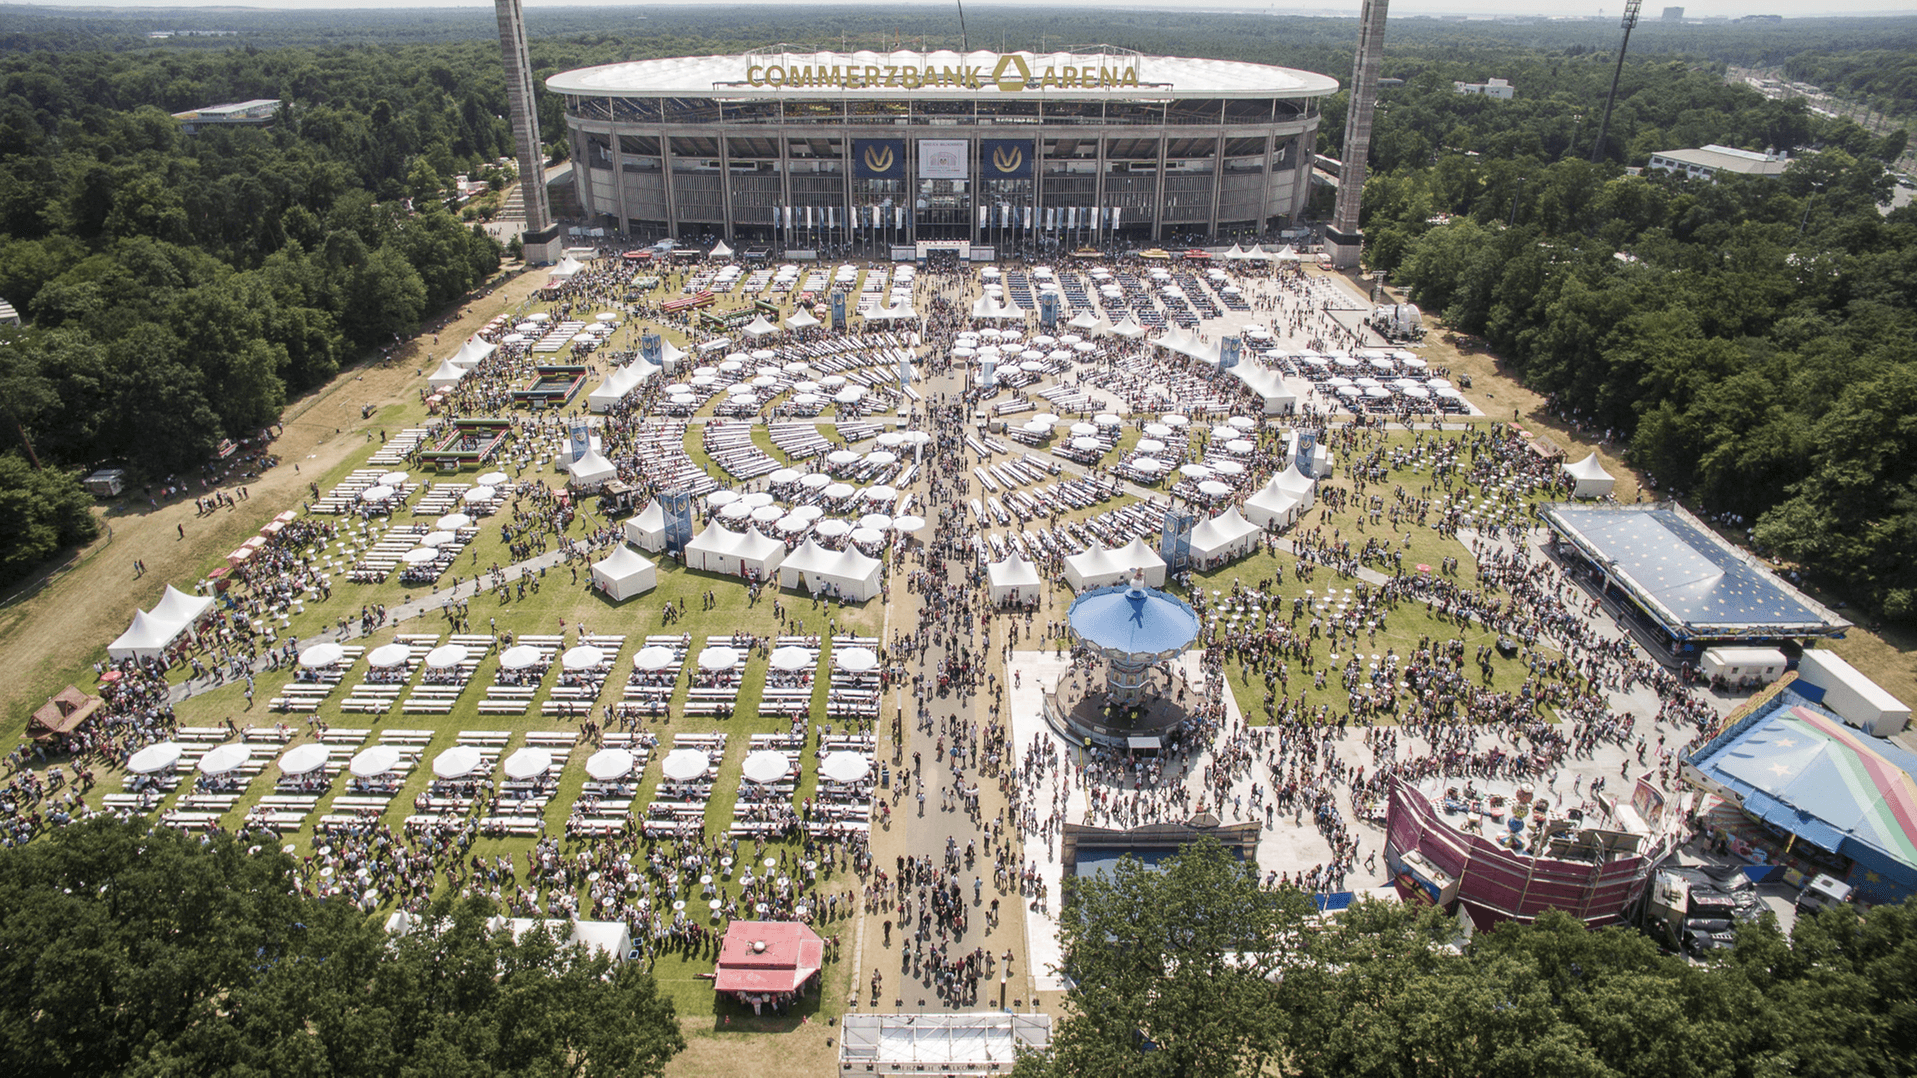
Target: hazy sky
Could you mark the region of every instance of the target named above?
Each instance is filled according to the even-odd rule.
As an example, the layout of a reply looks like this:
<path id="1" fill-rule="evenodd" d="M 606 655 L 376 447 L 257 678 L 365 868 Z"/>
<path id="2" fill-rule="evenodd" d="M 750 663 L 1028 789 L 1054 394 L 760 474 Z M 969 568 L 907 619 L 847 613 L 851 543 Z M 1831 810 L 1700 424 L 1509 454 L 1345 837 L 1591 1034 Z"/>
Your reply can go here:
<path id="1" fill-rule="evenodd" d="M 1917 13 L 1913 0 L 1682 0 L 1688 17 L 1735 17 L 1751 14 L 1776 14 L 1791 17 L 1906 14 Z M 1391 0 L 1392 14 L 1515 14 L 1560 16 L 1599 15 L 1614 17 L 1622 12 L 1623 0 L 1574 0 L 1568 3 L 1545 0 Z M 1082 6 L 1203 9 L 1207 10 L 1267 10 L 1278 14 L 1357 15 L 1360 0 L 1325 0 L 1268 4 L 1198 0 L 1194 5 L 1155 0 L 1038 0 L 1038 6 Z M 276 0 L 269 2 L 220 5 L 271 10 L 422 7 L 490 8 L 489 0 Z M 117 3 L 102 3 L 98 0 L 35 0 L 38 5 L 83 7 L 160 8 L 188 6 L 177 0 L 121 0 Z M 523 0 L 528 8 L 555 6 L 628 6 L 617 0 Z M 828 0 L 832 3 L 865 3 L 892 8 L 928 6 L 929 0 Z M 1648 0 L 1644 5 L 1646 16 L 1654 19 L 1669 0 Z M 646 0 L 646 5 L 706 3 L 711 0 Z M 995 0 L 971 0 L 974 8 L 990 8 Z M 1035 6 L 1028 0 L 1017 0 L 1022 8 Z M 6 3 L 0 3 L 0 18 L 4 17 Z"/>

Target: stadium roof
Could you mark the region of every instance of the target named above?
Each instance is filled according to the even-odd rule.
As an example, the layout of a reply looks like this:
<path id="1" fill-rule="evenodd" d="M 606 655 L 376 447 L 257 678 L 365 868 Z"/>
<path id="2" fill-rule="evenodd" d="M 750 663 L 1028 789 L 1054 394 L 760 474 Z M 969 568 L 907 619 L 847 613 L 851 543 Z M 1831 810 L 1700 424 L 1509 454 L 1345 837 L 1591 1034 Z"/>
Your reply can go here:
<path id="1" fill-rule="evenodd" d="M 1542 514 L 1555 531 L 1606 572 L 1676 638 L 1725 638 L 1770 639 L 1835 635 L 1850 625 L 1772 573 L 1672 503 L 1652 505 L 1550 505 Z"/>
<path id="2" fill-rule="evenodd" d="M 1756 176 L 1777 176 L 1785 172 L 1790 163 L 1787 159 L 1713 144 L 1698 148 L 1688 148 L 1659 151 L 1656 156 L 1680 163 L 1714 171 L 1723 171 Z"/>
<path id="3" fill-rule="evenodd" d="M 562 72 L 547 79 L 546 87 L 555 93 L 615 97 L 677 96 L 756 97 L 774 96 L 1016 99 L 1022 97 L 1157 99 L 1174 97 L 1261 98 L 1329 95 L 1339 90 L 1337 79 L 1315 73 L 1268 65 L 1210 59 L 1147 56 L 1126 52 L 1019 52 L 957 51 L 831 52 L 776 47 L 752 53 L 630 61 Z M 771 67 L 876 71 L 876 85 L 765 85 L 764 70 Z M 931 84 L 915 74 L 948 69 L 973 71 L 977 85 Z M 1046 81 L 1048 70 L 1061 79 L 1067 69 L 1089 72 L 1093 86 Z M 1101 67 L 1124 85 L 1095 85 Z M 1136 71 L 1135 86 L 1121 72 Z"/>
<path id="4" fill-rule="evenodd" d="M 1710 785 L 1732 792 L 1751 816 L 1827 850 L 1844 855 L 1907 892 L 1917 886 L 1917 756 L 1888 741 L 1863 734 L 1787 689 L 1772 707 L 1762 708 L 1691 755 L 1690 762 Z"/>

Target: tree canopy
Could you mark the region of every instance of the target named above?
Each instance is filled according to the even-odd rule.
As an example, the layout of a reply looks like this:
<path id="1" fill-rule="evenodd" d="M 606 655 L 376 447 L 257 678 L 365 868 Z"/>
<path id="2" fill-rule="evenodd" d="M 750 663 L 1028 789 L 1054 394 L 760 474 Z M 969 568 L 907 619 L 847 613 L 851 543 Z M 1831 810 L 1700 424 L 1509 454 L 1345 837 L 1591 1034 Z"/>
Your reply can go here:
<path id="1" fill-rule="evenodd" d="M 197 839 L 141 821 L 97 821 L 59 829 L 44 839 L 0 855 L 0 1034 L 10 1073 L 22 1075 L 569 1075 L 656 1076 L 684 1043 L 671 1005 L 644 970 L 556 942 L 538 927 L 516 940 L 508 930 L 489 931 L 489 901 L 443 899 L 410 934 L 392 937 L 348 902 L 302 897 L 293 858 L 268 848 L 254 852 L 224 833 Z"/>
<path id="2" fill-rule="evenodd" d="M 1570 916 L 1551 912 L 1530 926 L 1506 924 L 1466 940 L 1455 921 L 1438 911 L 1364 900 L 1332 918 L 1313 917 L 1302 894 L 1261 890 L 1254 876 L 1211 842 L 1173 856 L 1156 872 L 1129 861 L 1106 881 L 1073 881 L 1062 916 L 1065 963 L 1074 980 L 1050 1050 L 1020 1059 L 1022 1078 L 1087 1074 L 1138 1075 L 1458 1076 L 1680 1078 L 1806 1074 L 1905 1075 L 1917 1036 L 1908 1020 L 1917 997 L 1917 904 L 1804 916 L 1787 938 L 1771 918 L 1743 927 L 1728 957 L 1704 967 L 1662 954 L 1648 937 L 1627 928 L 1589 930 Z"/>

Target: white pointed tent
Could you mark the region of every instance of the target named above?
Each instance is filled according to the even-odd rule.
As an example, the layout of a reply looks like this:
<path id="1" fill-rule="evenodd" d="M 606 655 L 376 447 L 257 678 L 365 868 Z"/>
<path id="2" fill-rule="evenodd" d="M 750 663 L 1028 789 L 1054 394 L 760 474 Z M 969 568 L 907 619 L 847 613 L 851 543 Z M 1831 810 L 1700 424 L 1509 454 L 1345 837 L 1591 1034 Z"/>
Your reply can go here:
<path id="1" fill-rule="evenodd" d="M 130 658 L 142 660 L 160 657 L 168 646 L 182 634 L 186 627 L 184 623 L 165 622 L 137 609 L 129 628 L 108 646 L 109 659 L 118 661 Z"/>
<path id="2" fill-rule="evenodd" d="M 1099 328 L 1101 322 L 1100 318 L 1089 311 L 1082 311 L 1068 321 L 1067 325 L 1071 328 L 1082 332 L 1087 331 L 1093 331 Z"/>
<path id="3" fill-rule="evenodd" d="M 663 369 L 668 372 L 674 371 L 688 354 L 668 340 L 662 338 L 661 345 L 661 364 Z"/>
<path id="4" fill-rule="evenodd" d="M 688 544 L 685 550 L 686 565 L 691 568 L 737 576 L 753 574 L 762 579 L 768 579 L 786 555 L 783 542 L 766 537 L 754 527 L 743 533 L 732 532 L 714 521 Z"/>
<path id="5" fill-rule="evenodd" d="M 868 312 L 864 317 L 869 321 L 892 321 L 912 319 L 917 319 L 919 316 L 909 303 L 899 303 L 885 308 Z M 1022 317 L 1022 312 L 1014 316 Z"/>
<path id="6" fill-rule="evenodd" d="M 1111 552 L 1120 564 L 1124 577 L 1128 579 L 1135 570 L 1143 569 L 1147 585 L 1154 587 L 1162 587 L 1166 578 L 1167 564 L 1157 551 L 1148 546 L 1142 537 L 1136 537 L 1128 544 Z"/>
<path id="7" fill-rule="evenodd" d="M 1143 336 L 1146 332 L 1145 328 L 1137 322 L 1133 316 L 1128 312 L 1124 320 L 1112 326 L 1110 331 L 1119 337 L 1127 339 L 1137 339 Z"/>
<path id="8" fill-rule="evenodd" d="M 213 607 L 215 600 L 210 596 L 195 596 L 181 591 L 168 583 L 158 604 L 153 609 L 150 615 L 162 622 L 192 625 Z"/>
<path id="9" fill-rule="evenodd" d="M 971 311 L 972 317 L 985 320 L 1022 320 L 1025 316 L 1025 312 L 1018 308 L 1005 305 L 988 295 L 980 297 L 973 305 Z"/>
<path id="10" fill-rule="evenodd" d="M 778 327 L 772 324 L 762 314 L 757 316 L 743 328 L 742 332 L 747 336 L 757 340 L 770 336 L 779 332 Z"/>
<path id="11" fill-rule="evenodd" d="M 489 356 L 496 350 L 497 346 L 475 336 L 467 340 L 462 346 L 447 362 L 464 369 L 470 369 Z"/>
<path id="12" fill-rule="evenodd" d="M 1228 261 L 1244 261 L 1251 257 L 1240 244 L 1235 243 L 1222 255 L 1222 259 Z"/>
<path id="13" fill-rule="evenodd" d="M 1219 349 L 1217 345 L 1208 344 L 1181 327 L 1174 326 L 1151 344 L 1193 358 L 1209 364 L 1216 365 L 1219 359 Z"/>
<path id="14" fill-rule="evenodd" d="M 583 490 L 596 489 L 617 476 L 617 468 L 594 447 L 589 447 L 586 453 L 568 466 L 569 477 L 568 485 Z"/>
<path id="15" fill-rule="evenodd" d="M 987 565 L 991 603 L 998 605 L 1008 602 L 1019 603 L 1034 600 L 1041 594 L 1042 581 L 1036 569 L 1014 549 L 1004 560 Z"/>
<path id="16" fill-rule="evenodd" d="M 1315 481 L 1297 471 L 1294 461 L 1285 471 L 1274 476 L 1268 483 L 1245 502 L 1244 513 L 1249 521 L 1266 529 L 1280 529 L 1295 523 L 1298 517 L 1315 502 Z"/>
<path id="17" fill-rule="evenodd" d="M 468 368 L 463 368 L 454 363 L 453 359 L 449 358 L 442 362 L 439 366 L 428 378 L 429 386 L 433 389 L 437 390 L 449 388 L 455 385 L 466 375 Z"/>
<path id="18" fill-rule="evenodd" d="M 1234 505 L 1221 513 L 1202 522 L 1193 529 L 1190 538 L 1190 549 L 1193 558 L 1210 566 L 1257 551 L 1261 532 L 1259 526 L 1248 521 Z"/>
<path id="19" fill-rule="evenodd" d="M 1065 558 L 1067 582 L 1077 591 L 1119 583 L 1129 579 L 1135 570 L 1144 569 L 1147 584 L 1160 588 L 1165 580 L 1167 565 L 1157 552 L 1146 546 L 1141 538 L 1135 538 L 1131 543 L 1119 548 L 1107 548 L 1094 544 L 1086 550 Z"/>
<path id="20" fill-rule="evenodd" d="M 733 257 L 734 253 L 733 249 L 726 244 L 722 239 L 708 252 L 709 257 L 714 258 L 728 258 Z"/>
<path id="21" fill-rule="evenodd" d="M 571 254 L 567 252 L 548 272 L 551 279 L 562 281 L 568 281 L 578 273 L 586 268 L 585 264 L 575 259 Z"/>
<path id="22" fill-rule="evenodd" d="M 656 553 L 662 551 L 665 546 L 666 525 L 662 509 L 657 501 L 651 501 L 637 514 L 623 524 L 623 533 L 626 541 L 641 549 Z"/>
<path id="23" fill-rule="evenodd" d="M 794 330 L 802 330 L 816 327 L 821 324 L 820 320 L 807 311 L 801 309 L 785 319 L 784 323 L 787 329 Z"/>
<path id="24" fill-rule="evenodd" d="M 609 411 L 652 376 L 658 372 L 658 368 L 641 363 L 612 368 L 603 382 L 587 396 L 590 412 L 601 413 Z"/>
<path id="25" fill-rule="evenodd" d="M 1615 478 L 1605 469 L 1594 452 L 1582 460 L 1562 465 L 1564 474 L 1575 481 L 1574 498 L 1601 498 L 1611 494 L 1615 485 Z"/>
<path id="26" fill-rule="evenodd" d="M 1067 583 L 1077 592 L 1106 583 L 1116 582 L 1122 575 L 1122 570 L 1118 568 L 1108 549 L 1095 542 L 1084 550 L 1064 557 L 1064 573 Z"/>
<path id="27" fill-rule="evenodd" d="M 1244 363 L 1228 369 L 1260 397 L 1265 415 L 1280 415 L 1293 413 L 1297 405 L 1297 396 L 1284 386 L 1283 378 L 1274 371 Z"/>
<path id="28" fill-rule="evenodd" d="M 815 594 L 834 594 L 851 601 L 864 601 L 879 595 L 882 563 L 855 550 L 833 551 L 820 546 L 809 537 L 805 544 L 785 558 L 778 566 L 779 586 Z"/>
<path id="29" fill-rule="evenodd" d="M 591 569 L 594 586 L 616 602 L 650 590 L 656 586 L 656 567 L 653 562 L 641 556 L 624 544 L 619 544 L 608 557 L 592 565 Z"/>

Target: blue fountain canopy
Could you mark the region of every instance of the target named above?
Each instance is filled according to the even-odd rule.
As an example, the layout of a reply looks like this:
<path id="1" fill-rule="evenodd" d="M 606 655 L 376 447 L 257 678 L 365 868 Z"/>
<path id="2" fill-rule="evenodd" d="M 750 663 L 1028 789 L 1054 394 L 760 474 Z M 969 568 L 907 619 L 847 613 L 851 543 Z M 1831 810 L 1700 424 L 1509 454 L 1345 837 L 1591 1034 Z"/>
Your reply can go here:
<path id="1" fill-rule="evenodd" d="M 1077 638 L 1108 653 L 1139 657 L 1171 657 L 1188 648 L 1197 637 L 1201 626 L 1197 615 L 1187 603 L 1161 590 L 1114 585 L 1088 591 L 1075 600 L 1068 613 L 1068 621 Z"/>

